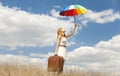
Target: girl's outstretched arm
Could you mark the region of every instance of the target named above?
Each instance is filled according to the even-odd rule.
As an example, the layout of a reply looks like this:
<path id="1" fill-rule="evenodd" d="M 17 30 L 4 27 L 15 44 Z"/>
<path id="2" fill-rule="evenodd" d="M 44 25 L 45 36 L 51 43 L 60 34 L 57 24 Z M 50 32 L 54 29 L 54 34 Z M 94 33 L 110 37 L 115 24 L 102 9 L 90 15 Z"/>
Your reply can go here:
<path id="1" fill-rule="evenodd" d="M 77 25 L 75 23 L 72 33 L 66 36 L 67 38 L 72 36 L 73 35 L 74 35 Z"/>

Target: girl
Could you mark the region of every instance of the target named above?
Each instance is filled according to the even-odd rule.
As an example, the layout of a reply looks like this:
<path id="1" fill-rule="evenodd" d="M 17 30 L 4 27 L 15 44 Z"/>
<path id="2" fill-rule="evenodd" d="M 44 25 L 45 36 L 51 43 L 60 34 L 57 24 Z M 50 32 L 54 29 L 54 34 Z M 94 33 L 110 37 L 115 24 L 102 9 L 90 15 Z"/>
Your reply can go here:
<path id="1" fill-rule="evenodd" d="M 71 34 L 67 35 L 64 33 L 66 32 L 63 28 L 59 28 L 57 31 L 57 42 L 56 46 L 55 55 L 57 55 L 63 57 L 64 60 L 66 60 L 66 54 L 67 56 L 66 51 L 66 46 L 67 38 L 72 36 L 73 35 L 74 35 L 77 25 L 75 23 L 73 30 Z"/>

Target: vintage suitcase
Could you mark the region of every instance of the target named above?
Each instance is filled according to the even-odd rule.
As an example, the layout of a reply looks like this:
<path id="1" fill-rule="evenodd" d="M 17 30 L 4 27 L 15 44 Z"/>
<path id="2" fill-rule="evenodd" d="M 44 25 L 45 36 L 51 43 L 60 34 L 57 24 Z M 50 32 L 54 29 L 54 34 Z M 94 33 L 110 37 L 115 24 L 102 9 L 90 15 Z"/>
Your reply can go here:
<path id="1" fill-rule="evenodd" d="M 48 71 L 51 72 L 62 72 L 63 71 L 64 61 L 63 57 L 61 57 L 56 55 L 54 56 L 50 56 L 48 59 Z"/>

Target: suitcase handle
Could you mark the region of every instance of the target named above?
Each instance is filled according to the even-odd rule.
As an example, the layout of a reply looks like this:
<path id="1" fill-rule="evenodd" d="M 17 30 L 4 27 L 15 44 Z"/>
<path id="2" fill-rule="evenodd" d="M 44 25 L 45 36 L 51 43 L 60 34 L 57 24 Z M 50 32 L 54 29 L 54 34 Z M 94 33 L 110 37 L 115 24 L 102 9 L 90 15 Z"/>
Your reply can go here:
<path id="1" fill-rule="evenodd" d="M 54 56 L 58 56 L 56 53 Z"/>

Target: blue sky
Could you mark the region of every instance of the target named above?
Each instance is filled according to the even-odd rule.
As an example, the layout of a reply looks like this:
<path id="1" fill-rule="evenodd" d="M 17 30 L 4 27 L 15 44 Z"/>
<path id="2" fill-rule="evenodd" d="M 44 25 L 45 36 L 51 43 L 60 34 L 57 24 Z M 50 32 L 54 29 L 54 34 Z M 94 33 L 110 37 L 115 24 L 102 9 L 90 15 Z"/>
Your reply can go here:
<path id="1" fill-rule="evenodd" d="M 11 59 L 15 60 L 20 58 L 22 62 L 23 60 L 24 62 L 23 58 L 27 58 L 29 63 L 33 60 L 33 62 L 40 62 L 39 61 L 40 59 L 42 63 L 47 63 L 47 58 L 51 55 L 53 55 L 55 47 L 56 33 L 57 28 L 62 27 L 67 30 L 67 33 L 70 33 L 71 28 L 73 28 L 73 18 L 71 17 L 63 17 L 59 16 L 59 12 L 65 7 L 73 3 L 74 4 L 79 4 L 87 8 L 89 10 L 88 11 L 85 15 L 81 15 L 76 17 L 77 21 L 76 21 L 79 26 L 74 36 L 68 39 L 68 45 L 67 49 L 68 53 L 68 59 L 66 62 L 66 66 L 68 65 L 72 65 L 76 66 L 80 65 L 79 67 L 85 68 L 86 67 L 91 68 L 89 67 L 101 68 L 101 66 L 97 66 L 105 63 L 105 67 L 115 68 L 119 66 L 120 51 L 118 50 L 120 47 L 120 16 L 120 0 L 58 0 L 34 0 L 36 1 L 30 0 L 1 0 L 0 5 L 0 10 L 1 8 L 0 15 L 0 31 L 1 29 L 0 36 L 0 56 L 5 58 L 1 60 L 1 62 L 11 58 Z M 117 65 L 113 65 L 112 61 L 114 61 L 113 58 L 115 59 Z M 31 58 L 33 58 L 37 59 L 35 61 Z"/>

